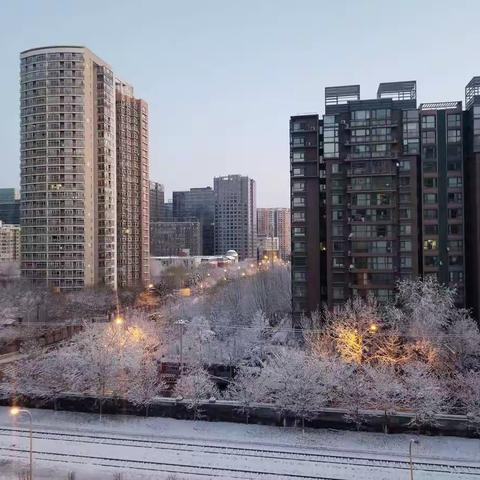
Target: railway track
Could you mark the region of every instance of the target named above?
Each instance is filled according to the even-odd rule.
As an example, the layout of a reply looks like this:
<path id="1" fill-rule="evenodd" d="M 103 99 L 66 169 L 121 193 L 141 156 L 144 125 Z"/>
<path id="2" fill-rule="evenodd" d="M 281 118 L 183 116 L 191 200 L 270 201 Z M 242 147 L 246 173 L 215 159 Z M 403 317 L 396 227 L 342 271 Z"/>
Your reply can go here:
<path id="1" fill-rule="evenodd" d="M 194 454 L 225 456 L 266 460 L 305 462 L 311 465 L 330 465 L 364 467 L 392 470 L 409 470 L 409 464 L 406 459 L 381 457 L 377 452 L 365 452 L 354 454 L 345 450 L 343 454 L 300 452 L 277 447 L 267 448 L 224 445 L 209 443 L 197 443 L 190 441 L 158 440 L 141 439 L 116 436 L 97 435 L 81 433 L 65 433 L 34 430 L 34 438 L 55 441 L 135 448 L 145 448 L 176 452 L 187 452 Z M 415 459 L 415 470 L 419 471 L 452 474 L 459 476 L 480 477 L 480 463 L 471 461 L 468 465 L 442 459 L 426 461 L 425 457 Z M 14 434 L 19 436 L 26 437 L 27 433 L 24 429 L 0 428 L 0 436 L 10 436 Z M 372 458 L 373 453 L 376 458 Z"/>
<path id="2" fill-rule="evenodd" d="M 137 471 L 161 472 L 166 473 L 187 474 L 205 478 L 211 478 L 216 477 L 221 478 L 252 479 L 252 475 L 258 476 L 264 478 L 277 478 L 309 480 L 342 480 L 341 478 L 335 477 L 316 476 L 287 473 L 271 472 L 267 470 L 263 470 L 232 468 L 209 466 L 190 465 L 175 463 L 129 459 L 122 459 L 88 455 L 46 452 L 34 450 L 35 457 L 45 461 L 57 462 L 72 464 L 85 464 L 104 467 L 127 469 L 133 469 Z M 5 451 L 9 453 L 3 455 L 10 458 L 24 459 L 29 450 L 25 449 L 11 448 L 0 447 L 0 451 Z M 25 455 L 16 455 L 17 452 Z"/>

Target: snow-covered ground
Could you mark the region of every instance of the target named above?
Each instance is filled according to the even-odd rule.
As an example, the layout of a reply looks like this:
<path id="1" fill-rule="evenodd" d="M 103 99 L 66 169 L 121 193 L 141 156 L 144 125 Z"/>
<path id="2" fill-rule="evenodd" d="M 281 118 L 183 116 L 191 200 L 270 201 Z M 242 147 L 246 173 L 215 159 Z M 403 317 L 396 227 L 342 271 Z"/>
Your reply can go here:
<path id="1" fill-rule="evenodd" d="M 67 480 L 68 472 L 75 472 L 75 480 L 113 480 L 115 474 L 122 473 L 122 480 L 154 480 L 167 479 L 186 480 L 215 478 L 222 479 L 321 479 L 350 480 L 409 479 L 408 450 L 412 435 L 394 435 L 326 430 L 307 430 L 303 436 L 299 429 L 251 425 L 123 416 L 104 416 L 101 420 L 98 415 L 40 410 L 32 410 L 34 425 L 34 480 Z M 480 440 L 449 437 L 429 437 L 419 436 L 420 445 L 414 445 L 415 479 L 480 479 Z M 28 446 L 27 418 L 13 419 L 6 408 L 0 408 L 0 479 L 5 480 L 16 480 L 20 478 L 16 472 L 27 466 Z"/>

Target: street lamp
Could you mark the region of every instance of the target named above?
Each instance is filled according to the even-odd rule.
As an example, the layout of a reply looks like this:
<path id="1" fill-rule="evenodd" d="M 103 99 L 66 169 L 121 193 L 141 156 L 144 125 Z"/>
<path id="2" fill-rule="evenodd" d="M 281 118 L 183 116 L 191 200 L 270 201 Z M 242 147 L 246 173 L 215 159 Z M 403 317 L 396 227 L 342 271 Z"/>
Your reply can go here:
<path id="1" fill-rule="evenodd" d="M 33 429 L 32 424 L 33 422 L 31 412 L 26 409 L 23 409 L 16 406 L 12 406 L 10 410 L 10 414 L 15 417 L 25 413 L 29 418 L 29 460 L 30 464 L 29 469 L 29 480 L 33 480 L 33 436 L 32 431 Z"/>
<path id="2" fill-rule="evenodd" d="M 117 315 L 114 319 L 114 323 L 117 325 L 121 325 L 125 322 L 124 321 L 123 317 L 119 314 L 117 314 Z"/>
<path id="3" fill-rule="evenodd" d="M 180 327 L 180 372 L 182 375 L 183 371 L 183 328 L 186 323 L 186 321 L 182 319 L 179 319 L 174 323 Z"/>
<path id="4" fill-rule="evenodd" d="M 370 324 L 369 328 L 369 332 L 372 333 L 376 333 L 378 330 L 378 325 L 375 324 L 375 323 L 371 323 L 373 324 Z"/>
<path id="5" fill-rule="evenodd" d="M 419 443 L 420 442 L 416 439 L 411 439 L 409 443 L 409 453 L 410 471 L 410 480 L 412 480 L 414 479 L 413 472 L 413 467 L 412 452 L 412 448 L 413 444 L 418 445 Z"/>

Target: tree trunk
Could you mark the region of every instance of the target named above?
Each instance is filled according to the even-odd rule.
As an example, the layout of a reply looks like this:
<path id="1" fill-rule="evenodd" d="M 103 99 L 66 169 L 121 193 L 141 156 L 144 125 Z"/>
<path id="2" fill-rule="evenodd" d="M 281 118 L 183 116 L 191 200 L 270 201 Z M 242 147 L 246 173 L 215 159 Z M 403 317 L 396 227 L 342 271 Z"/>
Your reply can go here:
<path id="1" fill-rule="evenodd" d="M 306 434 L 305 433 L 305 419 L 302 415 L 302 435 Z"/>

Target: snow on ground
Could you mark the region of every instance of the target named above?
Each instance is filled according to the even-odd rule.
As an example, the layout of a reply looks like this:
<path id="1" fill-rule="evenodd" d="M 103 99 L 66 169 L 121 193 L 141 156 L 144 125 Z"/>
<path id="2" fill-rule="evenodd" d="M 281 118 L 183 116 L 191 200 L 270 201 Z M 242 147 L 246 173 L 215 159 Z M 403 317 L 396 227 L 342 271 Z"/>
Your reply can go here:
<path id="1" fill-rule="evenodd" d="M 299 429 L 252 425 L 124 416 L 104 416 L 101 420 L 98 415 L 44 410 L 32 410 L 34 425 L 34 480 L 66 480 L 68 472 L 76 472 L 75 480 L 114 480 L 114 473 L 122 473 L 122 480 L 159 480 L 163 479 L 188 480 L 211 478 L 226 479 L 240 478 L 244 479 L 321 478 L 348 480 L 409 479 L 408 450 L 410 440 L 416 437 L 421 443 L 414 446 L 415 479 L 438 480 L 449 478 L 480 479 L 480 440 L 449 437 L 433 437 L 324 430 L 307 430 L 304 435 Z M 0 480 L 18 480 L 17 471 L 25 465 L 28 458 L 27 418 L 13 419 L 6 408 L 0 408 Z"/>

